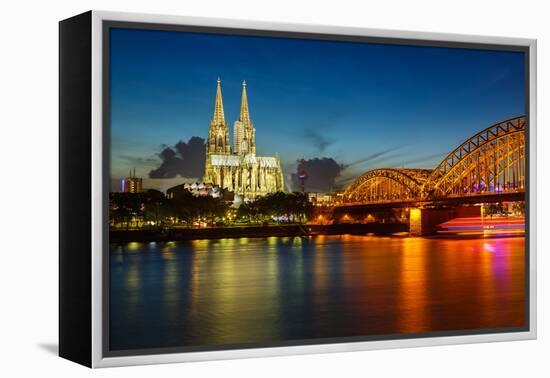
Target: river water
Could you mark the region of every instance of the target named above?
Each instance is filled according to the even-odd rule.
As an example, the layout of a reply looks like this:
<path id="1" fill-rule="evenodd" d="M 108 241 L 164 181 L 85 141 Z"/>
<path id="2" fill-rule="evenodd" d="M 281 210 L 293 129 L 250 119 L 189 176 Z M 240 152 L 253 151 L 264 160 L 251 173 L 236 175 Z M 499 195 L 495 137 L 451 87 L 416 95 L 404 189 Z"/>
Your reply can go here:
<path id="1" fill-rule="evenodd" d="M 181 242 L 112 244 L 110 258 L 110 350 L 119 350 L 182 347 L 207 347 L 229 345 L 251 345 L 356 336 L 377 336 L 448 331 L 482 330 L 524 326 L 527 315 L 525 311 L 525 257 L 523 237 L 485 239 L 444 239 L 353 236 L 340 236 L 245 238 Z"/>

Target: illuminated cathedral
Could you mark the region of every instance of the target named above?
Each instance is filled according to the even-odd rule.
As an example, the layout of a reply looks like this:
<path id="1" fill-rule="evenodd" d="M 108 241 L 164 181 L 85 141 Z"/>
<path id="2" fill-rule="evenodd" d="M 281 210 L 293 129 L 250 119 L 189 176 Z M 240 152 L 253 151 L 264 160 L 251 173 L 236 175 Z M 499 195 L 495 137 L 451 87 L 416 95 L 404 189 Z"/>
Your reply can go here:
<path id="1" fill-rule="evenodd" d="M 231 146 L 229 129 L 225 120 L 220 80 L 218 77 L 214 111 L 210 125 L 206 147 L 206 158 L 204 182 L 219 186 L 245 198 L 251 199 L 271 193 L 284 190 L 284 184 L 280 161 L 278 157 L 268 157 L 256 156 L 255 129 L 250 117 L 247 97 L 246 82 L 242 83 L 242 95 L 239 119 L 234 123 L 233 132 L 233 147 Z"/>

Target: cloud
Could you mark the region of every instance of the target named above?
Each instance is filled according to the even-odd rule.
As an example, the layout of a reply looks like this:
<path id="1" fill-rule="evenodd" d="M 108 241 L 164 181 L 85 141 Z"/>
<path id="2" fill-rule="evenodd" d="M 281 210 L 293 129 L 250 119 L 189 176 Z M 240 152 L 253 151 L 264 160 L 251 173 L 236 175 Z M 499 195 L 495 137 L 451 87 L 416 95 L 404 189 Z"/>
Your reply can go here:
<path id="1" fill-rule="evenodd" d="M 305 139 L 306 143 L 309 142 L 315 147 L 318 152 L 324 152 L 327 147 L 335 142 L 331 139 L 330 139 L 324 135 L 316 128 L 306 128 L 303 132 L 303 138 Z"/>
<path id="2" fill-rule="evenodd" d="M 405 151 L 400 151 L 404 146 L 398 146 L 376 152 L 347 164 L 342 164 L 342 170 L 345 173 L 337 179 L 336 184 L 338 186 L 345 186 L 350 182 L 365 172 L 372 169 L 379 168 L 387 168 L 392 166 L 392 164 L 387 164 L 394 159 L 410 155 Z M 361 165 L 367 163 L 369 164 L 365 165 Z"/>
<path id="3" fill-rule="evenodd" d="M 336 179 L 344 168 L 332 158 L 322 157 L 324 158 L 315 158 L 303 161 L 298 164 L 297 171 L 306 171 L 307 177 L 304 182 L 305 186 L 305 191 L 310 192 L 327 192 L 334 188 Z M 295 192 L 301 190 L 301 183 L 297 173 L 291 174 L 292 188 Z"/>
<path id="4" fill-rule="evenodd" d="M 184 177 L 201 178 L 204 174 L 206 150 L 204 138 L 193 136 L 186 142 L 180 141 L 172 147 L 163 144 L 163 150 L 157 155 L 161 160 L 160 166 L 154 169 L 149 172 L 149 178 L 156 179 L 162 179 L 173 178 L 179 176 Z"/>
<path id="5" fill-rule="evenodd" d="M 399 146 L 397 147 L 391 148 L 373 153 L 362 158 L 354 161 L 348 164 L 343 165 L 346 169 L 359 164 L 376 160 L 380 160 L 380 158 L 384 157 L 388 154 L 392 152 L 397 151 L 403 147 Z"/>
<path id="6" fill-rule="evenodd" d="M 146 165 L 153 166 L 157 164 L 159 160 L 157 156 L 142 157 L 138 157 L 127 155 L 120 155 L 119 158 L 128 162 L 133 166 L 139 166 Z"/>

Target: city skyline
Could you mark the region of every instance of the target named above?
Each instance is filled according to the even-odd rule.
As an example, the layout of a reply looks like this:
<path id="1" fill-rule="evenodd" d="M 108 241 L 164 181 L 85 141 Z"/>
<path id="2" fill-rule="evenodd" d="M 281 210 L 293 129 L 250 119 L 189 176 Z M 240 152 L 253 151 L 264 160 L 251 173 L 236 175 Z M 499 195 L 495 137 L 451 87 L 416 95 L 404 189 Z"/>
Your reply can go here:
<path id="1" fill-rule="evenodd" d="M 238 117 L 241 83 L 247 80 L 251 118 L 258 132 L 257 143 L 258 152 L 264 155 L 279 154 L 286 176 L 295 169 L 297 158 L 330 158 L 346 168 L 340 172 L 340 180 L 355 176 L 374 166 L 421 168 L 432 168 L 457 145 L 475 132 L 504 119 L 523 114 L 525 105 L 524 90 L 524 53 L 512 52 L 391 45 L 192 33 L 113 29 L 111 33 L 111 190 L 131 168 L 137 168 L 137 174 L 144 177 L 144 187 L 160 187 L 160 180 L 168 187 L 182 179 L 150 179 L 147 174 L 159 167 L 161 160 L 158 155 L 162 150 L 195 137 L 206 138 L 214 106 L 216 80 L 219 75 L 222 80 L 226 118 L 230 127 Z"/>

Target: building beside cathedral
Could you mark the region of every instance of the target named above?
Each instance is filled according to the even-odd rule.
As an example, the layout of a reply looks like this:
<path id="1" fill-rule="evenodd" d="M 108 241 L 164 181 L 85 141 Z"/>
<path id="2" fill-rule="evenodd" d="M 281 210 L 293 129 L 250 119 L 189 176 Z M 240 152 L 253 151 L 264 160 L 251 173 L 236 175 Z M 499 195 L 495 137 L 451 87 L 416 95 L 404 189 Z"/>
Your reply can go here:
<path id="1" fill-rule="evenodd" d="M 255 129 L 250 117 L 247 97 L 246 84 L 243 80 L 242 95 L 239 119 L 233 125 L 233 146 L 231 145 L 229 128 L 225 120 L 220 80 L 218 77 L 214 111 L 210 125 L 206 147 L 206 155 L 205 174 L 203 180 L 206 183 L 219 186 L 245 198 L 251 199 L 271 193 L 284 190 L 284 181 L 279 157 L 270 157 L 256 156 Z"/>
<path id="2" fill-rule="evenodd" d="M 143 181 L 141 177 L 137 177 L 135 171 L 135 167 L 132 173 L 132 169 L 127 177 L 121 179 L 121 192 L 130 193 L 139 193 L 143 192 Z"/>

